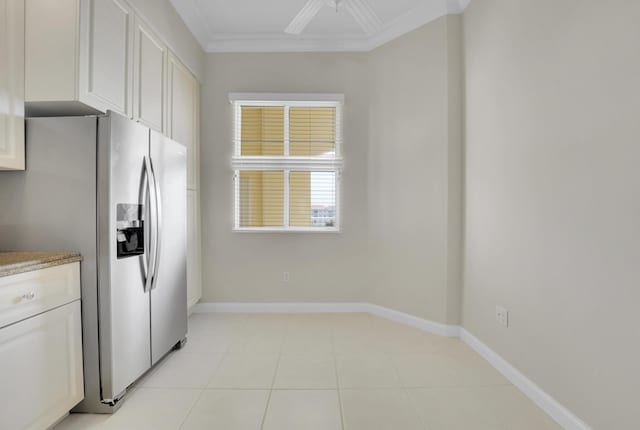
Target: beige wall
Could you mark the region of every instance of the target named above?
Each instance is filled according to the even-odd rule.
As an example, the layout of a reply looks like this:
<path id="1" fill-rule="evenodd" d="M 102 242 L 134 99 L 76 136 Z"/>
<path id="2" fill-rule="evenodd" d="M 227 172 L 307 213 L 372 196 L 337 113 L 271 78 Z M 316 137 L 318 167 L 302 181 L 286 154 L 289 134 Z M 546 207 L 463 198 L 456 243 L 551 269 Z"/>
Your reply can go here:
<path id="1" fill-rule="evenodd" d="M 595 429 L 635 429 L 639 426 L 640 348 L 640 127 L 640 2 L 625 0 L 516 0 L 473 0 L 464 17 L 467 102 L 466 117 L 466 252 L 463 325 Z M 507 330 L 494 320 L 495 304 L 509 308 L 511 325 Z"/>
<path id="2" fill-rule="evenodd" d="M 461 230 L 461 176 L 462 156 L 461 115 L 462 97 L 460 16 L 443 17 L 370 53 L 370 110 L 369 197 L 371 256 L 371 289 L 368 301 L 438 322 L 459 323 L 460 314 Z"/>
<path id="3" fill-rule="evenodd" d="M 149 23 L 162 37 L 178 57 L 185 63 L 200 82 L 204 80 L 204 62 L 205 54 L 197 41 L 171 4 L 169 0 L 128 0 L 133 6 Z"/>
<path id="4" fill-rule="evenodd" d="M 461 18 L 457 16 L 439 19 L 370 53 L 356 54 L 208 54 L 202 100 L 203 118 L 201 162 L 204 288 L 203 301 L 226 302 L 259 301 L 359 301 L 372 302 L 435 321 L 458 323 L 460 318 L 461 144 Z M 232 114 L 228 92 L 325 92 L 345 94 L 343 155 L 345 166 L 341 187 L 342 219 L 340 234 L 260 233 L 233 233 L 233 180 L 230 162 L 232 151 Z M 290 283 L 283 282 L 283 271 L 290 271 Z"/>
<path id="5" fill-rule="evenodd" d="M 203 246 L 203 302 L 351 301 L 362 301 L 367 287 L 367 181 L 368 113 L 367 54 L 209 54 L 207 58 L 206 77 L 202 90 L 201 186 Z M 230 166 L 232 151 L 232 107 L 228 101 L 228 92 L 262 92 L 345 93 L 343 155 L 347 164 L 342 181 L 342 232 L 338 234 L 306 233 L 233 233 L 233 175 Z M 283 271 L 290 271 L 290 282 L 283 282 Z"/>

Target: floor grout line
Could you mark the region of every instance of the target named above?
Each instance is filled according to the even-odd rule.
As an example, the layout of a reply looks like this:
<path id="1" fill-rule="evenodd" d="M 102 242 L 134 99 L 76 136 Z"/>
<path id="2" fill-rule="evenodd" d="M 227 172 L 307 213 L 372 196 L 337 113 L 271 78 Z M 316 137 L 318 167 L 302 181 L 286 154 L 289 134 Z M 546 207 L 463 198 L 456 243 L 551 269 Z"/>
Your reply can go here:
<path id="1" fill-rule="evenodd" d="M 428 423 L 424 419 L 418 409 L 409 392 L 409 389 L 406 385 L 405 381 L 401 376 L 396 363 L 393 357 L 389 357 L 389 361 L 394 372 L 398 378 L 399 383 L 400 381 L 401 389 L 404 394 L 405 398 L 408 403 L 408 407 L 417 415 L 419 421 L 424 429 L 428 429 Z"/>
<path id="2" fill-rule="evenodd" d="M 187 413 L 184 417 L 178 429 L 179 430 L 183 427 L 190 415 L 196 405 L 200 400 L 207 389 L 212 379 L 213 379 L 223 362 L 226 358 L 231 348 L 230 349 L 230 345 L 223 354 L 213 370 L 204 388 L 202 388 L 197 398 L 193 404 L 192 404 Z M 202 354 L 205 355 L 210 355 L 208 354 Z M 188 331 L 187 336 L 188 338 Z"/>
<path id="3" fill-rule="evenodd" d="M 183 418 L 177 430 L 183 429 L 182 428 L 193 410 L 195 406 L 199 401 L 203 394 L 205 390 L 203 389 L 202 389 L 193 403 Z"/>
<path id="4" fill-rule="evenodd" d="M 278 352 L 278 357 L 273 376 L 271 386 L 267 400 L 260 427 L 260 430 L 263 430 L 269 408 L 271 399 L 273 393 L 275 382 L 280 365 L 280 361 L 282 357 L 282 352 L 284 341 L 284 335 Z M 288 327 L 288 320 L 285 329 L 285 333 Z"/>
<path id="5" fill-rule="evenodd" d="M 335 334 L 332 329 L 331 337 L 332 353 L 333 357 L 335 374 L 336 378 L 336 386 L 337 390 L 338 402 L 340 417 L 341 426 L 342 430 L 345 430 L 344 410 L 342 401 L 341 388 L 340 381 L 338 373 L 338 367 L 334 341 L 335 339 Z"/>

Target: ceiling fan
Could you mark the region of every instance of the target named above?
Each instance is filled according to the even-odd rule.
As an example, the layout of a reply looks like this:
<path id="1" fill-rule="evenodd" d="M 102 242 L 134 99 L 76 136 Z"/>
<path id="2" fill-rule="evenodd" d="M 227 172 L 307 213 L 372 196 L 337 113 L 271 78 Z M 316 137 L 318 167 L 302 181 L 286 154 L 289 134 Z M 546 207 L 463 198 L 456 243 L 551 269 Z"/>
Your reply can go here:
<path id="1" fill-rule="evenodd" d="M 285 30 L 285 33 L 298 35 L 302 32 L 324 6 L 335 8 L 336 12 L 342 7 L 349 12 L 368 35 L 376 33 L 382 26 L 382 22 L 366 0 L 309 0 L 298 14 L 294 18 Z"/>

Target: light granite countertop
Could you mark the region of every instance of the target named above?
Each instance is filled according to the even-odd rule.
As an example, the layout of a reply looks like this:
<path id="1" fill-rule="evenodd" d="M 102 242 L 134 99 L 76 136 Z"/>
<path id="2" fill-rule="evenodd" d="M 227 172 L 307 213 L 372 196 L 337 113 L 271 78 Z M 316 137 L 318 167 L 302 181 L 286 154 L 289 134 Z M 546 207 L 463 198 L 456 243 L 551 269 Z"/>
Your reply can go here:
<path id="1" fill-rule="evenodd" d="M 44 269 L 49 267 L 81 261 L 82 257 L 79 253 L 71 252 L 0 252 L 0 277 L 8 276 L 30 271 Z"/>

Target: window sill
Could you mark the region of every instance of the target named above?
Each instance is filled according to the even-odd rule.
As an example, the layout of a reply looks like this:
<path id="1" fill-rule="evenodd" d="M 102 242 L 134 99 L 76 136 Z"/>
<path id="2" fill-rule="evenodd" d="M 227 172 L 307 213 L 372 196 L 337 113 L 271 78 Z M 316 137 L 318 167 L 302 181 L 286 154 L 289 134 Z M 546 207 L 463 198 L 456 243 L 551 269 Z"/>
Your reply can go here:
<path id="1" fill-rule="evenodd" d="M 239 233 L 335 233 L 340 233 L 340 229 L 337 227 L 328 227 L 306 228 L 303 227 L 299 228 L 274 228 L 266 227 L 264 228 L 234 228 L 232 232 Z"/>

